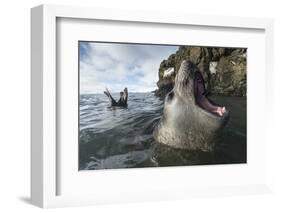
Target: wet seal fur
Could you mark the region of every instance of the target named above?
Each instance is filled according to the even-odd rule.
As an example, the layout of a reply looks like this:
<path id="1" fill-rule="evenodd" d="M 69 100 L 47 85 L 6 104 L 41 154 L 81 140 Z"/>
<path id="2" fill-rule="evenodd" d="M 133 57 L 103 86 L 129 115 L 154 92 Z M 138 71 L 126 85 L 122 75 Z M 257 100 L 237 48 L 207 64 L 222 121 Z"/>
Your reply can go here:
<path id="1" fill-rule="evenodd" d="M 112 107 L 118 106 L 119 107 L 127 107 L 128 95 L 128 90 L 126 87 L 123 92 L 121 90 L 120 95 L 120 97 L 118 101 L 115 100 L 112 96 L 107 88 L 106 87 L 106 91 L 104 91 L 104 94 L 108 97 Z"/>
<path id="2" fill-rule="evenodd" d="M 153 135 L 156 141 L 174 148 L 191 150 L 212 151 L 215 146 L 214 140 L 220 135 L 220 133 L 229 119 L 229 111 L 227 111 L 221 116 L 212 113 L 196 104 L 196 100 L 194 90 L 196 72 L 200 72 L 197 66 L 191 62 L 184 60 L 181 64 L 180 68 L 175 79 L 175 84 L 173 90 L 166 95 L 163 113 L 159 123 L 154 130 Z"/>

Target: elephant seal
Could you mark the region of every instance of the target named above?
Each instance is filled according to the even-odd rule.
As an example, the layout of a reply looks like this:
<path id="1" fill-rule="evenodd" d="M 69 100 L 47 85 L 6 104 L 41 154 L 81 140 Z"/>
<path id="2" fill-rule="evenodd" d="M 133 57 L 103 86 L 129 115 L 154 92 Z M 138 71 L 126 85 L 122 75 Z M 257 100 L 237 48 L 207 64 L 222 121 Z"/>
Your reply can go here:
<path id="1" fill-rule="evenodd" d="M 111 107 L 112 106 L 127 107 L 128 94 L 128 90 L 127 88 L 123 89 L 125 90 L 120 92 L 120 97 L 118 101 L 115 100 L 111 95 L 108 89 L 106 87 L 106 91 L 104 91 L 104 93 L 109 99 L 111 103 Z"/>
<path id="2" fill-rule="evenodd" d="M 153 135 L 156 141 L 177 149 L 197 150 L 206 151 L 212 151 L 215 145 L 214 140 L 219 134 L 229 119 L 229 111 L 225 109 L 225 107 L 220 106 L 212 102 L 207 98 L 205 88 L 204 81 L 199 69 L 196 65 L 189 61 L 184 60 L 181 64 L 180 68 L 176 76 L 175 81 L 174 88 L 166 95 L 165 100 L 163 114 L 158 124 L 154 130 Z"/>

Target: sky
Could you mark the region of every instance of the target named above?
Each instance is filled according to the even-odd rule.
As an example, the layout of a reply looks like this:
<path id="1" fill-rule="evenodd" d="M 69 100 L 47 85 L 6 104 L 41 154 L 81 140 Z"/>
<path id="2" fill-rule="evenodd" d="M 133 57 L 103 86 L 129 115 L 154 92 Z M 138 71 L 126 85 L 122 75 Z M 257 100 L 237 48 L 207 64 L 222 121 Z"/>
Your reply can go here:
<path id="1" fill-rule="evenodd" d="M 155 90 L 157 87 L 156 83 L 158 80 L 158 71 L 161 61 L 168 58 L 169 55 L 176 52 L 179 46 L 155 45 L 127 44 L 110 43 L 83 42 L 79 41 L 80 66 L 80 94 L 86 94 L 103 93 L 106 87 L 113 93 L 122 91 L 126 86 L 129 92 L 146 92 Z"/>

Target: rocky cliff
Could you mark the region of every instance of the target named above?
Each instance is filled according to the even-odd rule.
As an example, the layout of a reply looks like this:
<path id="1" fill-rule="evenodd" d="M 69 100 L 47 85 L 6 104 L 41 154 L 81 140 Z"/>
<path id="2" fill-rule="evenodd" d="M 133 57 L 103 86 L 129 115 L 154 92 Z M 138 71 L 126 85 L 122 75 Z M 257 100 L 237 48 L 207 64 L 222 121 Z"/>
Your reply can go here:
<path id="1" fill-rule="evenodd" d="M 215 95 L 238 96 L 246 96 L 246 80 L 247 50 L 244 48 L 226 48 L 204 47 L 181 46 L 176 53 L 169 56 L 168 59 L 162 61 L 159 70 L 159 81 L 157 82 L 158 90 L 154 93 L 159 96 L 165 96 L 173 87 L 175 77 L 179 69 L 182 60 L 189 60 L 197 65 L 203 75 L 208 92 Z"/>

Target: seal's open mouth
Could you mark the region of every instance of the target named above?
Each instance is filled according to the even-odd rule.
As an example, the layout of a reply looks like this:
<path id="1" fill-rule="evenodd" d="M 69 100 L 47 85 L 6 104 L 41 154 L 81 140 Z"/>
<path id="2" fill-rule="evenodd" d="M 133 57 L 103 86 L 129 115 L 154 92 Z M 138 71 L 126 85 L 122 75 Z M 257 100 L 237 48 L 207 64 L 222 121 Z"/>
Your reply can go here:
<path id="1" fill-rule="evenodd" d="M 215 114 L 219 116 L 223 116 L 226 111 L 225 107 L 224 106 L 220 106 L 209 100 L 206 95 L 206 91 L 205 87 L 204 80 L 201 73 L 198 71 L 195 72 L 194 85 L 194 95 L 196 104 L 207 112 Z"/>

